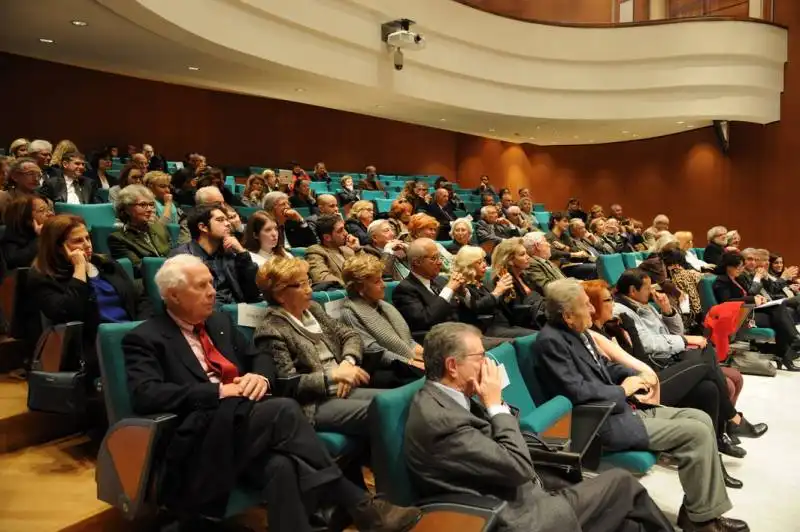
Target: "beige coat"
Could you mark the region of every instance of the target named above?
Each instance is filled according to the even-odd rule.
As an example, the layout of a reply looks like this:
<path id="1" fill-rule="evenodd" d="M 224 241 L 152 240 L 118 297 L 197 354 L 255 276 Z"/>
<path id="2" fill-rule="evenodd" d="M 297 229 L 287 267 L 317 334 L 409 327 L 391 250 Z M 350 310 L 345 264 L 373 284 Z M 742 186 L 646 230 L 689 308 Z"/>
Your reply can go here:
<path id="1" fill-rule="evenodd" d="M 316 244 L 307 248 L 305 258 L 309 265 L 309 277 L 313 283 L 329 282 L 334 281 L 338 282 L 344 287 L 343 274 L 343 266 L 346 259 L 354 255 L 354 251 L 348 247 L 342 246 L 337 250 L 333 250 L 325 247 L 320 244 Z"/>

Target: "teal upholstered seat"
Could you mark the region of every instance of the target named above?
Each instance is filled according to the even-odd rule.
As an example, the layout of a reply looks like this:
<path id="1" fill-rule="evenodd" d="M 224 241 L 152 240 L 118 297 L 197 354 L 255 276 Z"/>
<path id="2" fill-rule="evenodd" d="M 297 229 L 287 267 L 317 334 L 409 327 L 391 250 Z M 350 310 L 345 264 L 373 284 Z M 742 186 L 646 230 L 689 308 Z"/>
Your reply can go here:
<path id="1" fill-rule="evenodd" d="M 598 273 L 600 277 L 612 286 L 614 286 L 619 278 L 626 269 L 620 254 L 610 254 L 608 255 L 602 255 L 598 257 L 597 262 Z"/>

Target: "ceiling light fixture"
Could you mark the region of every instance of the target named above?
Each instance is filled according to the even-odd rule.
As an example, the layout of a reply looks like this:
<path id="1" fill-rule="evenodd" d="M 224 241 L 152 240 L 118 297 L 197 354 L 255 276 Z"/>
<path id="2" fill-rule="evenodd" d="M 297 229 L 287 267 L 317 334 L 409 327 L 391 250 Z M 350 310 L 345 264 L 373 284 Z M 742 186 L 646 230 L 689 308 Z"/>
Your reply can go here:
<path id="1" fill-rule="evenodd" d="M 440 118 L 439 121 L 441 122 L 445 122 L 446 120 L 446 118 Z"/>
<path id="2" fill-rule="evenodd" d="M 626 130 L 623 130 L 621 133 L 625 135 L 630 134 L 630 132 Z"/>
<path id="3" fill-rule="evenodd" d="M 494 133 L 496 130 L 494 128 L 490 128 L 488 131 L 491 133 Z"/>
<path id="4" fill-rule="evenodd" d="M 295 92 L 305 92 L 305 89 L 303 88 L 294 88 Z"/>
<path id="5" fill-rule="evenodd" d="M 638 138 L 639 136 L 639 134 L 635 134 L 635 132 L 632 136 L 635 138 Z"/>
<path id="6" fill-rule="evenodd" d="M 193 71 L 198 71 L 200 70 L 199 67 L 193 66 L 187 66 L 188 70 Z"/>
<path id="7" fill-rule="evenodd" d="M 532 137 L 528 137 L 529 140 L 536 140 L 536 138 L 531 136 Z"/>
<path id="8" fill-rule="evenodd" d="M 380 104 L 379 104 L 375 106 L 376 108 L 381 109 L 385 107 L 384 105 Z"/>
<path id="9" fill-rule="evenodd" d="M 591 143 L 595 143 L 595 140 L 593 139 L 591 139 L 587 142 Z"/>
<path id="10" fill-rule="evenodd" d="M 685 127 L 688 129 L 692 128 L 695 126 L 692 124 L 687 124 Z"/>
<path id="11" fill-rule="evenodd" d="M 580 136 L 576 135 L 572 137 L 575 139 L 579 139 L 579 137 Z"/>
<path id="12" fill-rule="evenodd" d="M 51 39 L 44 38 L 40 38 L 39 41 L 40 42 L 46 44 L 55 44 L 55 41 Z"/>
<path id="13" fill-rule="evenodd" d="M 686 123 L 683 121 L 677 121 L 679 122 L 675 122 L 679 125 L 683 125 Z"/>
<path id="14" fill-rule="evenodd" d="M 84 21 L 78 20 L 73 20 L 72 19 L 71 24 L 77 27 L 84 27 L 88 26 L 88 23 Z"/>

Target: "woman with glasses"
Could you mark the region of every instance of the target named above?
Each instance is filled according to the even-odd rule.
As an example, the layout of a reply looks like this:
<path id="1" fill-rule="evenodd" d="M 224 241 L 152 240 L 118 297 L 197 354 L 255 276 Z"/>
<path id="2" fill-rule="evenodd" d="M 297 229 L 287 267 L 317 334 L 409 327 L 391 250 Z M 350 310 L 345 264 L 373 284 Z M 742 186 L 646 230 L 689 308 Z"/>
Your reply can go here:
<path id="1" fill-rule="evenodd" d="M 118 184 L 118 179 L 107 173 L 112 167 L 112 157 L 108 148 L 94 153 L 90 161 L 92 169 L 87 172 L 87 177 L 96 181 L 98 189 L 109 189 Z"/>
<path id="2" fill-rule="evenodd" d="M 367 411 L 372 399 L 380 391 L 366 387 L 370 382 L 370 376 L 362 367 L 362 339 L 356 331 L 343 323 L 328 316 L 323 308 L 311 299 L 312 291 L 308 277 L 308 264 L 299 258 L 274 258 L 259 268 L 256 281 L 268 304 L 263 321 L 255 330 L 254 341 L 259 356 L 274 359 L 279 379 L 287 384 L 280 394 L 296 398 L 311 423 L 320 431 L 330 431 L 355 436 L 368 437 Z"/>
<path id="3" fill-rule="evenodd" d="M 144 174 L 139 167 L 131 163 L 129 163 L 121 170 L 118 184 L 112 186 L 109 190 L 109 202 L 116 206 L 118 202 L 118 197 L 122 189 L 130 185 L 136 184 L 139 185 L 143 183 Z"/>
<path id="4" fill-rule="evenodd" d="M 0 241 L 0 248 L 7 270 L 12 270 L 24 267 L 30 267 L 38 251 L 39 236 L 45 221 L 53 215 L 53 211 L 47 201 L 37 196 L 25 195 L 16 198 L 7 206 L 3 218 L 6 229 Z"/>
<path id="5" fill-rule="evenodd" d="M 122 228 L 109 235 L 108 244 L 111 255 L 114 259 L 126 258 L 130 260 L 133 265 L 136 279 L 141 278 L 141 265 L 144 257 L 166 257 L 170 250 L 172 243 L 166 226 L 159 220 L 153 220 L 156 207 L 154 194 L 143 185 L 129 185 L 120 192 L 116 208 L 117 216 L 123 224 Z"/>
<path id="6" fill-rule="evenodd" d="M 42 172 L 35 160 L 31 158 L 23 157 L 14 160 L 9 166 L 6 181 L 0 193 L 0 213 L 4 212 L 7 205 L 16 198 L 25 195 L 35 195 L 42 179 Z M 51 205 L 50 200 L 44 199 Z"/>

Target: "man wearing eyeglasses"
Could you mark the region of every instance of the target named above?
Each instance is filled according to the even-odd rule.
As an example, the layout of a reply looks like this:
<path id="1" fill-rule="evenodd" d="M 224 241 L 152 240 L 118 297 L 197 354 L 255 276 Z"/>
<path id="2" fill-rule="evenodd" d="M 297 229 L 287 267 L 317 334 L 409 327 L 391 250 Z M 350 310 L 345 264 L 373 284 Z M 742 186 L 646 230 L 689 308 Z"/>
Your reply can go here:
<path id="1" fill-rule="evenodd" d="M 255 283 L 255 278 L 258 268 L 251 258 L 249 253 L 236 238 L 231 235 L 231 225 L 225 213 L 217 203 L 210 205 L 200 205 L 193 210 L 186 221 L 192 238 L 190 242 L 172 249 L 169 255 L 171 257 L 182 254 L 187 254 L 199 257 L 212 273 L 216 295 L 216 301 L 218 305 L 234 303 L 257 302 L 261 300 L 261 295 Z"/>
<path id="2" fill-rule="evenodd" d="M 613 470 L 558 492 L 549 493 L 542 487 L 517 420 L 502 399 L 502 380 L 500 368 L 485 354 L 479 330 L 470 325 L 459 323 L 442 323 L 433 327 L 425 338 L 424 351 L 426 382 L 411 403 L 406 424 L 404 447 L 409 470 L 422 496 L 458 493 L 476 494 L 498 498 L 508 503 L 498 513 L 498 529 L 518 531 L 549 532 L 607 532 L 627 530 L 671 531 L 672 527 L 641 485 L 628 472 Z"/>
<path id="3" fill-rule="evenodd" d="M 101 203 L 100 199 L 97 195 L 97 182 L 83 176 L 86 167 L 85 158 L 80 152 L 67 152 L 62 159 L 62 175 L 51 177 L 45 181 L 41 188 L 41 194 L 55 202 L 74 204 L 84 204 Z"/>

